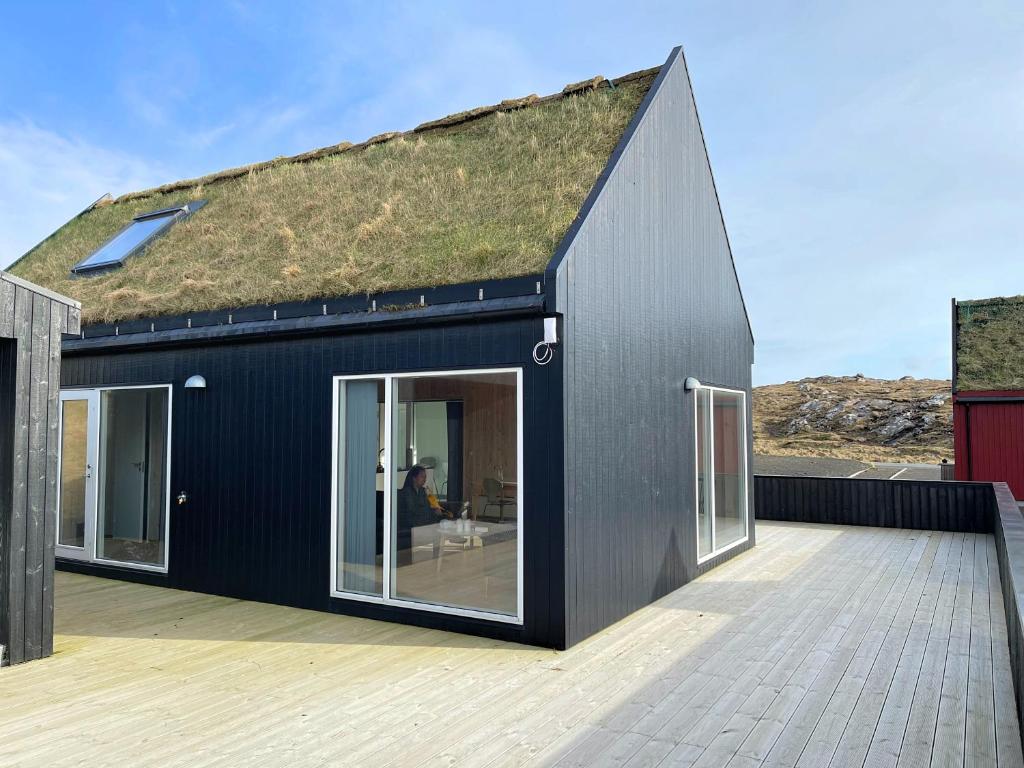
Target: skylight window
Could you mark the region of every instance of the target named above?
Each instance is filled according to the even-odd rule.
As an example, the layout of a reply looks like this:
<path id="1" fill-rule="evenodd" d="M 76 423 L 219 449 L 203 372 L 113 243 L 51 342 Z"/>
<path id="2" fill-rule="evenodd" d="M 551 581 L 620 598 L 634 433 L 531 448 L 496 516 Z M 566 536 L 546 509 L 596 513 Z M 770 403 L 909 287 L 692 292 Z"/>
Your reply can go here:
<path id="1" fill-rule="evenodd" d="M 120 267 L 127 258 L 142 251 L 157 238 L 163 234 L 177 221 L 181 220 L 205 205 L 206 201 L 200 200 L 181 206 L 157 210 L 136 216 L 133 221 L 89 256 L 72 267 L 72 273 L 80 274 Z"/>

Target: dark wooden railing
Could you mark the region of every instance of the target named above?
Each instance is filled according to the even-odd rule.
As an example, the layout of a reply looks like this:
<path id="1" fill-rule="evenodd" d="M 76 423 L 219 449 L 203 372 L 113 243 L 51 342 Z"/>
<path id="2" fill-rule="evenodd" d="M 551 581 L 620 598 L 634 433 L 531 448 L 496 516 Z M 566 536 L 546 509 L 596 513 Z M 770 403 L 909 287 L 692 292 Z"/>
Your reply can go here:
<path id="1" fill-rule="evenodd" d="M 1024 616 L 1024 517 L 1006 483 L 994 483 L 995 518 L 994 533 L 1007 628 L 1008 644 L 1020 729 L 1024 733 L 1024 626 L 1021 621 Z"/>
<path id="2" fill-rule="evenodd" d="M 1007 629 L 1007 638 L 1020 730 L 1024 732 L 1024 556 L 1024 517 L 1006 483 L 880 480 L 848 478 L 818 478 L 756 475 L 754 487 L 755 517 L 762 520 L 906 528 L 973 533 L 993 533 L 995 541 Z"/>
<path id="3" fill-rule="evenodd" d="M 806 477 L 756 475 L 754 485 L 755 517 L 766 520 L 905 528 L 978 533 L 992 533 L 994 497 L 992 483 Z"/>

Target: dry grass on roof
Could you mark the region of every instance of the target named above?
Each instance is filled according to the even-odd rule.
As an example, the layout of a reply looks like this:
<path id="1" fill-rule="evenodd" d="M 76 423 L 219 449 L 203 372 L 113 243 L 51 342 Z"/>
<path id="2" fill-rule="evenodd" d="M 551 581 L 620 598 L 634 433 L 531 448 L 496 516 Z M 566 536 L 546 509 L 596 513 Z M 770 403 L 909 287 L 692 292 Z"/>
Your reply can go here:
<path id="1" fill-rule="evenodd" d="M 957 384 L 959 390 L 1024 390 L 1024 296 L 958 302 L 959 327 L 957 358 Z"/>
<path id="2" fill-rule="evenodd" d="M 518 276 L 543 271 L 649 86 L 648 78 L 507 112 L 498 112 L 461 125 L 436 129 L 304 163 L 285 163 L 202 187 L 131 199 L 98 207 L 63 228 L 13 270 L 18 275 L 81 300 L 85 322 L 107 322 L 156 315 Z M 175 204 L 190 198 L 207 198 L 208 205 L 117 271 L 71 280 L 69 270 L 139 213 Z"/>

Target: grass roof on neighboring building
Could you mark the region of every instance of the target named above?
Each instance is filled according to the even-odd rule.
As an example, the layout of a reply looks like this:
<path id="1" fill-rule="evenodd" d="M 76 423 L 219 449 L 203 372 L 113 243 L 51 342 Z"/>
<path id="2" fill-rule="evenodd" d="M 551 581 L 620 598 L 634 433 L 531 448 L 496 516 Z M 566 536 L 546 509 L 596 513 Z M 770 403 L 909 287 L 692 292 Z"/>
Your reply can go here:
<path id="1" fill-rule="evenodd" d="M 657 74 L 656 68 L 610 81 L 600 78 L 568 86 L 562 93 L 546 98 L 528 97 L 454 115 L 400 134 L 386 134 L 358 145 L 344 144 L 131 194 L 95 206 L 60 229 L 10 269 L 14 274 L 82 301 L 85 322 L 109 322 L 152 316 L 527 275 L 543 271 Z M 141 213 L 182 204 L 199 198 L 209 203 L 118 269 L 93 276 L 71 277 L 70 269 Z"/>
<path id="2" fill-rule="evenodd" d="M 958 302 L 957 389 L 963 391 L 1007 390 L 1024 390 L 1024 296 Z"/>

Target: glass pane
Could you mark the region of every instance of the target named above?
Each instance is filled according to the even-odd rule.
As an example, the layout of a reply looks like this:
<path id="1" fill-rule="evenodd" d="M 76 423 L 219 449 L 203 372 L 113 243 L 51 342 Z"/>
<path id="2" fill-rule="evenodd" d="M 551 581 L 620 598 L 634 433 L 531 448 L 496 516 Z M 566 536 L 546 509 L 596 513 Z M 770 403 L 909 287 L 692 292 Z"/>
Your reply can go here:
<path id="1" fill-rule="evenodd" d="M 395 468 L 401 470 L 406 470 L 415 463 L 412 453 L 411 438 L 411 430 L 408 426 L 408 421 L 412 416 L 412 410 L 404 403 L 399 403 L 394 419 L 395 431 L 395 438 L 394 443 L 396 455 Z"/>
<path id="2" fill-rule="evenodd" d="M 339 382 L 339 400 L 338 501 L 337 589 L 345 591 L 378 596 L 383 596 L 383 537 L 384 477 L 382 459 L 384 429 L 383 418 L 384 382 L 380 380 L 357 380 Z"/>
<path id="3" fill-rule="evenodd" d="M 97 557 L 104 559 L 151 565 L 164 565 L 165 515 L 167 500 L 167 480 L 168 390 L 160 389 L 103 390 L 100 401 L 100 444 L 99 505 L 97 515 Z"/>
<path id="4" fill-rule="evenodd" d="M 518 607 L 518 544 L 521 494 L 517 484 L 518 470 L 517 376 L 513 373 L 498 373 L 396 378 L 393 387 L 395 422 L 394 467 L 402 467 L 405 454 L 411 450 L 417 462 L 408 469 L 397 469 L 392 479 L 393 547 L 392 595 L 402 599 L 515 615 Z M 407 437 L 405 445 L 397 439 L 401 428 Z"/>
<path id="5" fill-rule="evenodd" d="M 62 403 L 60 498 L 58 544 L 83 548 L 85 544 L 85 516 L 86 494 L 88 402 L 84 400 L 67 400 Z"/>
<path id="6" fill-rule="evenodd" d="M 148 238 L 156 234 L 162 229 L 170 225 L 175 219 L 175 212 L 165 216 L 157 217 L 134 222 L 101 248 L 75 266 L 75 270 L 99 267 L 119 263 L 128 254 Z"/>
<path id="7" fill-rule="evenodd" d="M 715 390 L 713 394 L 715 514 L 715 548 L 720 549 L 744 538 L 746 534 L 746 501 L 743 452 L 744 442 L 743 395 Z"/>
<path id="8" fill-rule="evenodd" d="M 711 521 L 711 498 L 708 492 L 708 479 L 711 474 L 711 462 L 709 440 L 711 411 L 709 403 L 710 397 L 710 389 L 696 389 L 696 395 L 697 487 L 698 554 L 702 557 L 713 552 Z"/>

